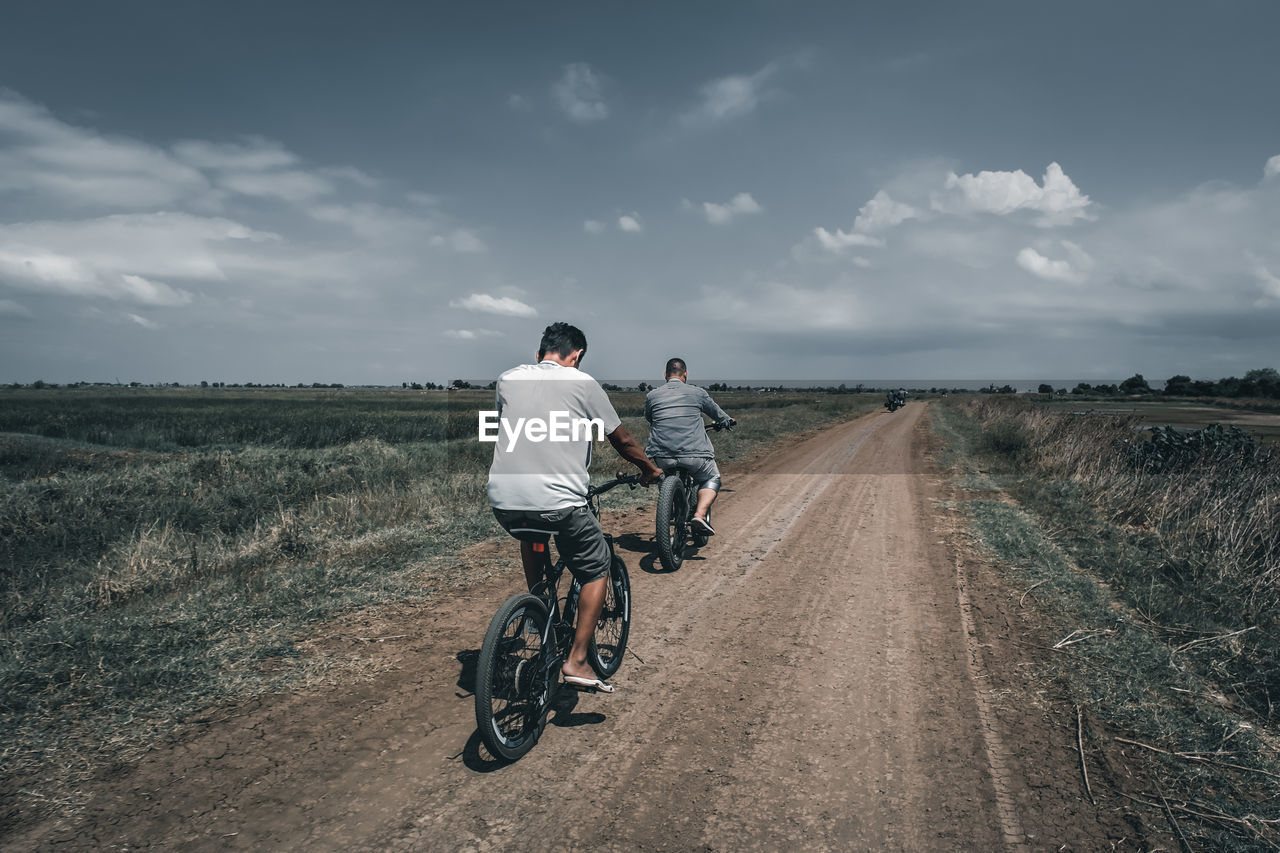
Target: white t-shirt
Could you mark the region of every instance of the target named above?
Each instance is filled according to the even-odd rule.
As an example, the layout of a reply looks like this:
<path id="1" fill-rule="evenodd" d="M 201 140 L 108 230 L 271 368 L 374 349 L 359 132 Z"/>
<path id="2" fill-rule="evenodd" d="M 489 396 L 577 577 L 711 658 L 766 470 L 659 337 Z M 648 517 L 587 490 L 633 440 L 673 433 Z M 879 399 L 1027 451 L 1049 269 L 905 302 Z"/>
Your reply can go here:
<path id="1" fill-rule="evenodd" d="M 500 375 L 496 385 L 497 418 L 489 420 L 488 435 L 496 438 L 487 489 L 490 506 L 503 509 L 545 511 L 585 505 L 593 441 L 615 432 L 621 421 L 602 387 L 587 373 L 546 360 L 535 365 L 520 365 Z M 481 432 L 485 433 L 485 413 L 481 413 Z"/>

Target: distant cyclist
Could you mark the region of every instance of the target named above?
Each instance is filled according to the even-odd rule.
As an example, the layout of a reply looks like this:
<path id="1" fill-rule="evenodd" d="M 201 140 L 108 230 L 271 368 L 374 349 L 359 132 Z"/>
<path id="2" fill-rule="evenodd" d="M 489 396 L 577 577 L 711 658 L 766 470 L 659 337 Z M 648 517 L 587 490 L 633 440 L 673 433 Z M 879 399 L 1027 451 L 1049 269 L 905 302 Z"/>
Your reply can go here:
<path id="1" fill-rule="evenodd" d="M 624 427 L 604 390 L 594 378 L 578 369 L 588 345 L 580 329 L 563 322 L 546 327 L 537 352 L 537 363 L 518 366 L 503 373 L 496 382 L 496 405 L 501 428 L 490 470 L 487 491 L 495 517 L 505 529 L 530 528 L 554 531 L 557 549 L 581 587 L 573 647 L 561 670 L 566 684 L 610 693 L 614 689 L 593 671 L 586 654 L 603 606 L 610 553 L 599 522 L 586 506 L 590 462 L 595 430 L 604 434 L 618 454 L 638 468 L 646 485 L 662 477 L 662 470 L 653 464 Z M 525 578 L 531 590 L 541 579 L 541 567 L 530 542 L 520 541 Z M 599 421 L 598 428 L 568 429 L 572 421 Z M 541 425 L 536 429 L 524 427 L 533 421 Z"/>
<path id="2" fill-rule="evenodd" d="M 681 358 L 672 358 L 666 363 L 665 374 L 667 382 L 646 394 L 644 415 L 652 427 L 645 451 L 664 471 L 681 466 L 691 472 L 698 487 L 697 507 L 691 523 L 696 532 L 706 535 L 715 535 L 708 514 L 721 486 L 720 474 L 714 458 L 715 452 L 704 425 L 703 414 L 709 416 L 718 427 L 732 426 L 737 422 L 721 409 L 703 388 L 687 384 L 687 365 Z"/>

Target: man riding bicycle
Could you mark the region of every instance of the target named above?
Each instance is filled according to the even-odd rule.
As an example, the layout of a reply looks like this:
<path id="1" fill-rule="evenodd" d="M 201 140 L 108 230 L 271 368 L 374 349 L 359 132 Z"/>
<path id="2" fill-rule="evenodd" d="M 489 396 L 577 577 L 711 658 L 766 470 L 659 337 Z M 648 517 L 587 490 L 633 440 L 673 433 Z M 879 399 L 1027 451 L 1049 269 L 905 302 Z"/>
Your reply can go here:
<path id="1" fill-rule="evenodd" d="M 496 382 L 497 423 L 487 440 L 496 440 L 486 492 L 497 521 L 508 531 L 521 528 L 547 531 L 555 535 L 557 549 L 581 587 L 573 646 L 561 672 L 566 685 L 612 693 L 613 688 L 593 670 L 586 657 L 603 605 L 610 553 L 599 523 L 586 504 L 593 439 L 605 435 L 618 454 L 641 470 L 641 482 L 647 485 L 662 477 L 662 470 L 653 464 L 623 426 L 604 390 L 591 376 L 578 369 L 587 348 L 585 334 L 568 323 L 553 323 L 544 330 L 535 364 L 520 365 L 503 373 Z M 524 574 L 530 590 L 541 580 L 541 566 L 530 541 L 520 540 Z"/>
<path id="2" fill-rule="evenodd" d="M 670 358 L 665 367 L 666 383 L 646 394 L 644 415 L 652 427 L 645 451 L 664 471 L 681 466 L 692 473 L 698 489 L 697 507 L 691 522 L 696 532 L 706 535 L 714 535 L 708 512 L 716 498 L 721 485 L 720 473 L 714 459 L 714 448 L 706 432 L 702 416 L 707 415 L 720 428 L 734 425 L 736 421 L 723 411 L 703 388 L 687 384 L 687 365 L 681 358 Z"/>

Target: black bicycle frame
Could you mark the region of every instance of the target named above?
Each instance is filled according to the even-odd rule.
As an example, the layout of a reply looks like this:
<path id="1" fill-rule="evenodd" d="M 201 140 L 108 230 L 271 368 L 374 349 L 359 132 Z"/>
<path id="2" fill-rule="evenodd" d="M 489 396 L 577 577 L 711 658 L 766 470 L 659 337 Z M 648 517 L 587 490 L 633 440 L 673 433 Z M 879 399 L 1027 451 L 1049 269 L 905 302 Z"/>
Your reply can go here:
<path id="1" fill-rule="evenodd" d="M 534 552 L 540 556 L 543 577 L 529 592 L 541 599 L 547 607 L 548 619 L 541 641 L 543 650 L 551 650 L 551 654 L 543 654 L 543 673 L 548 694 L 543 698 L 543 706 L 548 703 L 558 683 L 557 668 L 565 659 L 572 641 L 577 605 L 582 587 L 576 578 L 572 580 L 564 598 L 564 610 L 562 615 L 558 587 L 566 567 L 563 557 L 552 563 L 550 552 L 550 535 L 530 541 Z M 633 484 L 637 481 L 634 475 L 627 477 L 620 475 L 616 480 L 588 489 L 588 508 L 598 518 L 600 513 L 599 496 L 618 485 Z M 610 567 L 615 557 L 613 535 L 602 531 L 608 548 Z M 562 642 L 561 630 L 568 632 L 568 644 Z"/>

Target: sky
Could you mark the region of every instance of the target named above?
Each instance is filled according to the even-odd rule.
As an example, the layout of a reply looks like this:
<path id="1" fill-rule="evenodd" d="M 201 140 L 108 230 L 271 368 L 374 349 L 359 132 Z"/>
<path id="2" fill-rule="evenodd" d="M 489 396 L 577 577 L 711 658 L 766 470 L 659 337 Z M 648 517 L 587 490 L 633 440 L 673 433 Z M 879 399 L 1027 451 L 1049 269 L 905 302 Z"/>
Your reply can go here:
<path id="1" fill-rule="evenodd" d="M 0 36 L 0 382 L 134 381 L 386 384 L 488 378 L 532 358 L 544 326 L 561 319 L 581 327 L 590 342 L 583 368 L 599 378 L 659 378 L 667 357 L 686 358 L 692 379 L 1120 379 L 1128 376 L 1217 378 L 1280 365 L 1280 67 L 1275 49 L 1280 3 L 1108 2 L 501 2 L 37 2 L 6 0 Z"/>

